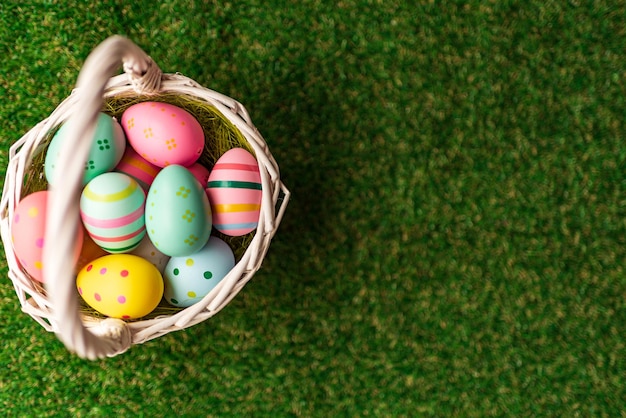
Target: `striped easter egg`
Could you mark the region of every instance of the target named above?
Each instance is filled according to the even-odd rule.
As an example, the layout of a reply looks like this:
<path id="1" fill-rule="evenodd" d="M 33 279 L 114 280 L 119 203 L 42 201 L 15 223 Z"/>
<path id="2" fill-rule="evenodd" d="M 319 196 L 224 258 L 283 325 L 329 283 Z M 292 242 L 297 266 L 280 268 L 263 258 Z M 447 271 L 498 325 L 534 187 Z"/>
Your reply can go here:
<path id="1" fill-rule="evenodd" d="M 81 218 L 86 229 L 92 240 L 106 251 L 112 253 L 121 253 L 130 251 L 137 247 L 145 234 L 145 193 L 135 179 L 125 174 L 114 172 L 110 172 L 99 175 L 88 183 L 81 194 L 80 203 Z"/>
<path id="2" fill-rule="evenodd" d="M 132 147 L 127 146 L 121 160 L 115 168 L 114 171 L 124 173 L 134 178 L 142 187 L 146 191 L 147 191 L 161 168 L 152 164 L 139 155 Z"/>
<path id="3" fill-rule="evenodd" d="M 209 176 L 206 190 L 212 210 L 213 224 L 218 231 L 230 236 L 239 236 L 247 234 L 256 229 L 260 213 L 262 194 L 261 179 L 258 164 L 254 156 L 244 149 L 240 148 L 233 148 L 225 153 L 218 159 Z"/>

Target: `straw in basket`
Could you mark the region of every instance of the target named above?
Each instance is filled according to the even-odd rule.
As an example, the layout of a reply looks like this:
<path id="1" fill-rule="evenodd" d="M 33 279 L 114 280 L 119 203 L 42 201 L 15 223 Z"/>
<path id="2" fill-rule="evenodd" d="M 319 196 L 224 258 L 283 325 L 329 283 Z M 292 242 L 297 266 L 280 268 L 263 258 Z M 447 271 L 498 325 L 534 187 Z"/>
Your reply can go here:
<path id="1" fill-rule="evenodd" d="M 245 108 L 238 102 L 224 95 L 201 86 L 193 80 L 179 74 L 164 74 L 140 48 L 126 38 L 113 36 L 102 43 L 89 55 L 79 75 L 76 88 L 47 118 L 36 125 L 10 148 L 9 159 L 0 208 L 0 229 L 11 279 L 23 310 L 50 332 L 54 332 L 70 351 L 82 357 L 92 359 L 115 356 L 126 351 L 133 345 L 145 342 L 173 331 L 181 330 L 211 318 L 231 301 L 259 269 L 289 201 L 290 193 L 281 181 L 278 167 L 265 141 L 253 124 Z M 201 113 L 219 129 L 229 131 L 227 143 L 220 147 L 241 146 L 252 151 L 258 162 L 262 188 L 260 215 L 256 230 L 239 240 L 232 241 L 237 259 L 235 266 L 213 290 L 198 302 L 186 308 L 175 309 L 157 308 L 153 315 L 133 321 L 105 317 L 82 306 L 76 287 L 76 275 L 71 267 L 79 214 L 78 200 L 82 189 L 81 180 L 90 145 L 85 139 L 93 137 L 99 112 L 118 113 L 132 104 L 142 101 L 161 101 L 183 107 L 203 121 Z M 43 248 L 43 273 L 46 278 L 44 287 L 30 276 L 22 267 L 13 249 L 11 235 L 11 221 L 20 200 L 30 193 L 47 187 L 43 174 L 43 157 L 53 134 L 62 125 L 67 125 L 66 139 L 60 152 L 58 166 L 63 167 L 63 187 L 49 186 L 52 191 L 47 204 L 45 242 L 55 242 Z M 214 164 L 217 153 L 208 135 L 201 160 Z M 113 76 L 122 63 L 124 73 Z"/>

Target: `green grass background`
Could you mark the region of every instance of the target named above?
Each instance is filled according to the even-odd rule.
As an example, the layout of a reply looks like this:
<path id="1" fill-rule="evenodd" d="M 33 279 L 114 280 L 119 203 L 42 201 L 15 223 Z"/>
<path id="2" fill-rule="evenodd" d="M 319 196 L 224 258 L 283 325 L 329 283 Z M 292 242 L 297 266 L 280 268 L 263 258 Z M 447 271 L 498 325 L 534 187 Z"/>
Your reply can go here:
<path id="1" fill-rule="evenodd" d="M 227 308 L 205 323 L 138 346 L 116 358 L 92 362 L 78 359 L 20 310 L 3 261 L 0 285 L 0 411 L 6 416 L 477 416 L 626 416 L 626 281 L 624 267 L 626 251 L 625 113 L 626 5 L 616 1 L 555 0 L 449 1 L 404 0 L 300 1 L 8 1 L 0 4 L 0 160 L 3 179 L 10 145 L 50 112 L 70 93 L 84 58 L 101 40 L 114 33 L 128 36 L 149 53 L 165 72 L 180 72 L 243 103 L 270 146 L 293 198 L 260 272 Z"/>

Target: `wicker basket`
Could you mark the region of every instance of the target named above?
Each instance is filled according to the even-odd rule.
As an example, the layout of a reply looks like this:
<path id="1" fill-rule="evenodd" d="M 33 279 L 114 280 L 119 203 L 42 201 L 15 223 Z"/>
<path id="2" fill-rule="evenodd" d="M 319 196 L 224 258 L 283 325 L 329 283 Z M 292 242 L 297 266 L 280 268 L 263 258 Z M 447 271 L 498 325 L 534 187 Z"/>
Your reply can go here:
<path id="1" fill-rule="evenodd" d="M 251 121 L 245 108 L 235 100 L 201 86 L 194 81 L 179 74 L 164 74 L 142 50 L 126 38 L 114 36 L 101 43 L 88 57 L 78 78 L 76 89 L 54 111 L 49 117 L 39 123 L 11 147 L 0 209 L 0 226 L 10 277 L 23 310 L 50 332 L 54 332 L 70 351 L 89 359 L 112 357 L 125 351 L 133 345 L 142 343 L 168 333 L 195 325 L 213 316 L 231 301 L 259 269 L 286 208 L 290 194 L 280 180 L 279 169 L 264 140 Z M 262 181 L 262 202 L 258 226 L 235 266 L 219 284 L 199 302 L 189 307 L 148 319 L 125 321 L 90 314 L 80 307 L 73 270 L 66 267 L 72 265 L 71 254 L 77 227 L 72 219 L 78 218 L 78 203 L 85 160 L 89 150 L 89 141 L 79 141 L 84 137 L 90 138 L 98 115 L 107 99 L 121 97 L 162 97 L 184 95 L 211 105 L 239 130 L 257 157 Z M 33 161 L 44 152 L 50 140 L 51 133 L 63 123 L 68 125 L 67 140 L 59 158 L 59 165 L 65 167 L 63 187 L 55 187 L 48 203 L 45 240 L 50 243 L 54 237 L 55 246 L 45 246 L 43 259 L 46 282 L 45 289 L 35 281 L 20 267 L 11 245 L 10 220 L 18 203 L 26 192 L 26 179 L 43 178 L 43 174 Z M 123 63 L 124 73 L 112 77 L 119 67 Z"/>

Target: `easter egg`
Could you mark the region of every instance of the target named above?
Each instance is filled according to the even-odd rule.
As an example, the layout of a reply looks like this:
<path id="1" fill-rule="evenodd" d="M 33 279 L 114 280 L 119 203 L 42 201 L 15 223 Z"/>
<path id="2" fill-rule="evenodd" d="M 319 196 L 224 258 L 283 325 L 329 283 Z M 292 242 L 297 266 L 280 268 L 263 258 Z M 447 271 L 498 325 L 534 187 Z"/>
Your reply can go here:
<path id="1" fill-rule="evenodd" d="M 107 114 L 100 113 L 97 120 L 96 130 L 92 139 L 91 137 L 91 147 L 87 159 L 84 163 L 85 169 L 82 184 L 86 184 L 98 175 L 112 170 L 118 163 L 122 157 L 126 146 L 126 142 L 122 128 L 116 120 Z M 66 139 L 67 128 L 63 124 L 53 137 L 46 152 L 44 164 L 44 174 L 49 184 L 56 184 L 63 181 L 63 167 L 58 167 L 58 160 L 62 145 Z"/>
<path id="2" fill-rule="evenodd" d="M 28 195 L 21 200 L 16 207 L 10 224 L 13 249 L 20 264 L 32 278 L 40 282 L 44 282 L 43 271 L 43 251 L 45 245 L 54 245 L 54 242 L 45 242 L 44 238 L 46 225 L 46 214 L 49 191 L 39 191 Z M 81 226 L 78 231 L 75 241 L 76 249 L 73 262 L 75 263 L 79 256 L 83 240 L 83 230 Z M 81 221 L 77 219 L 77 225 Z"/>
<path id="3" fill-rule="evenodd" d="M 133 105 L 124 111 L 121 119 L 123 128 L 129 143 L 142 157 L 151 163 L 160 167 L 164 167 L 171 164 L 176 164 L 186 166 L 193 164 L 200 156 L 203 150 L 205 137 L 201 125 L 189 112 L 176 106 L 166 103 L 148 101 Z"/>
<path id="4" fill-rule="evenodd" d="M 94 260 L 107 254 L 109 254 L 93 241 L 85 229 L 83 224 L 81 227 L 83 235 L 82 247 L 77 261 L 75 267 L 75 271 L 76 273 L 89 263 Z"/>
<path id="5" fill-rule="evenodd" d="M 167 264 L 164 273 L 164 297 L 167 302 L 177 307 L 187 307 L 199 301 L 205 296 L 228 274 L 235 264 L 235 260 L 232 250 L 224 241 L 212 235 L 206 245 L 199 251 L 189 256 L 179 257 L 172 257 Z"/>
<path id="6" fill-rule="evenodd" d="M 169 165 L 159 172 L 149 190 L 146 200 L 146 227 L 149 238 L 160 252 L 170 256 L 184 256 L 192 254 L 202 248 L 208 240 L 211 232 L 211 209 L 206 194 L 196 179 L 186 168 L 179 165 Z"/>
<path id="7" fill-rule="evenodd" d="M 125 151 L 119 163 L 114 169 L 114 171 L 126 174 L 132 177 L 140 184 L 143 189 L 147 191 L 161 168 L 150 163 L 140 156 L 132 147 L 128 146 Z"/>
<path id="8" fill-rule="evenodd" d="M 164 286 L 161 274 L 153 264 L 142 258 L 131 254 L 111 254 L 99 258 L 91 262 L 81 269 L 77 276 L 76 283 L 79 294 L 88 305 L 102 314 L 113 318 L 126 319 L 134 319 L 143 317 L 153 311 L 158 305 L 162 298 Z"/>
<path id="9" fill-rule="evenodd" d="M 213 224 L 218 231 L 230 236 L 239 236 L 244 235 L 256 229 L 260 213 L 262 194 L 261 178 L 257 161 L 249 152 L 241 148 L 233 148 L 225 153 L 218 159 L 209 176 L 206 192 L 211 205 L 213 217 Z"/>
<path id="10" fill-rule="evenodd" d="M 154 245 L 146 234 L 142 240 L 137 248 L 136 248 L 129 253 L 130 254 L 136 255 L 141 257 L 152 263 L 162 274 L 164 270 L 166 265 L 170 258 L 170 257 L 160 252 Z"/>
<path id="11" fill-rule="evenodd" d="M 89 182 L 83 190 L 80 200 L 80 212 L 83 223 L 88 233 L 95 243 L 108 252 L 113 253 L 127 252 L 138 246 L 145 233 L 145 220 L 144 216 L 145 204 L 145 194 L 137 182 L 131 177 L 123 173 L 109 172 L 100 175 Z"/>
<path id="12" fill-rule="evenodd" d="M 207 168 L 202 165 L 198 163 L 195 163 L 188 167 L 188 169 L 194 176 L 204 189 L 207 183 L 210 172 Z"/>

